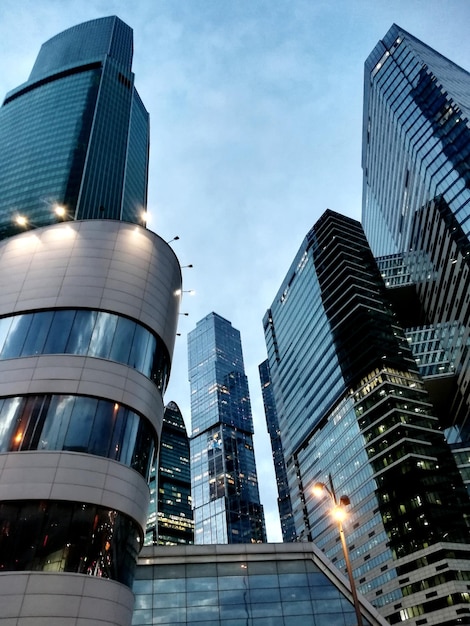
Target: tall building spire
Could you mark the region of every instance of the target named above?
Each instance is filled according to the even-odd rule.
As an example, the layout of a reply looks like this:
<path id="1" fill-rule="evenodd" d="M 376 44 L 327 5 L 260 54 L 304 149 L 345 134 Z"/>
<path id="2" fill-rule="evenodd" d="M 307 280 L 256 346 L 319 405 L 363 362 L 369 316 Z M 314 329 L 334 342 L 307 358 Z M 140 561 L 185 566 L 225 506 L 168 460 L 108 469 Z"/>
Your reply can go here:
<path id="1" fill-rule="evenodd" d="M 195 527 L 195 544 L 224 543 L 249 543 L 266 541 L 263 507 L 260 503 L 253 445 L 253 424 L 247 378 L 245 374 L 240 335 L 228 320 L 215 313 L 211 313 L 197 323 L 196 328 L 188 334 L 189 376 L 191 388 L 191 418 L 192 422 L 191 459 L 192 490 Z"/>

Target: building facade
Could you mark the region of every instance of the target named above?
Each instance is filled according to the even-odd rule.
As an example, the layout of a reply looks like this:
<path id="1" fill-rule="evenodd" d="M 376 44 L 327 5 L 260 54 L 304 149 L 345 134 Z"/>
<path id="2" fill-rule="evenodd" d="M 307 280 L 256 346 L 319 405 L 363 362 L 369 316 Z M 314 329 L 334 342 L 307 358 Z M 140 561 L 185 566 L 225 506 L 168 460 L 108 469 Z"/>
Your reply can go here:
<path id="1" fill-rule="evenodd" d="M 177 258 L 166 242 L 137 224 L 146 197 L 148 128 L 147 116 L 133 88 L 130 66 L 132 55 L 132 30 L 115 17 L 78 25 L 44 44 L 28 83 L 8 95 L 0 114 L 0 225 L 0 584 L 0 625 L 130 625 L 134 599 L 131 589 L 138 555 L 143 543 L 149 498 L 148 477 L 159 442 L 163 417 L 163 394 L 168 382 L 180 302 L 181 272 Z M 20 206 L 28 232 L 18 233 L 12 219 Z M 50 212 L 57 201 L 67 212 L 59 218 Z"/>
<path id="2" fill-rule="evenodd" d="M 143 212 L 146 208 L 149 140 L 149 123 L 148 114 L 134 86 L 134 75 L 131 69 L 133 50 L 133 30 L 116 17 L 106 17 L 75 26 L 57 35 L 43 44 L 28 81 L 7 94 L 0 111 L 0 238 L 20 232 L 26 227 L 37 227 L 71 219 L 118 219 L 144 225 Z"/>
<path id="3" fill-rule="evenodd" d="M 132 626 L 184 626 L 191 624 L 218 626 L 296 626 L 301 623 L 305 626 L 354 626 L 357 622 L 350 591 L 345 579 L 314 545 L 298 543 L 273 544 L 160 547 L 145 548 L 140 556 L 134 587 L 136 602 Z M 386 622 L 364 598 L 359 597 L 363 626 L 386 626 Z"/>
<path id="4" fill-rule="evenodd" d="M 352 504 L 350 519 L 346 524 L 351 560 L 358 588 L 391 623 L 454 625 L 470 618 L 470 608 L 467 587 L 470 576 L 469 532 L 467 522 L 469 506 L 467 493 L 407 340 L 387 297 L 387 289 L 359 222 L 328 210 L 308 233 L 264 321 L 270 371 L 285 458 L 295 525 L 299 538 L 315 542 L 341 569 L 344 563 L 336 527 L 332 526 L 326 503 L 312 495 L 315 482 L 328 483 L 330 474 L 338 494 L 347 494 Z"/>
<path id="5" fill-rule="evenodd" d="M 191 408 L 192 434 L 190 443 L 191 453 L 192 496 L 193 500 L 196 544 L 266 542 L 263 507 L 260 503 L 253 444 L 253 424 L 247 378 L 245 374 L 240 335 L 230 322 L 215 313 L 211 313 L 197 323 L 196 328 L 188 334 L 189 377 L 191 392 Z"/>
<path id="6" fill-rule="evenodd" d="M 363 223 L 400 319 L 402 326 L 406 328 L 409 342 L 447 438 L 452 445 L 464 480 L 469 483 L 470 423 L 470 195 L 470 74 L 399 27 L 394 25 L 377 45 L 365 63 L 365 86 L 363 168 L 364 172 Z"/>
<path id="7" fill-rule="evenodd" d="M 150 493 L 149 515 L 147 521 L 145 545 L 167 545 L 190 544 L 194 543 L 194 528 L 191 497 L 191 484 L 189 439 L 181 412 L 176 402 L 169 402 L 164 411 L 159 453 L 151 472 L 149 485 Z M 158 466 L 158 475 L 156 470 Z"/>
<path id="8" fill-rule="evenodd" d="M 284 453 L 282 443 L 278 415 L 273 392 L 268 359 L 259 365 L 259 373 L 265 414 L 268 432 L 269 433 L 276 479 L 276 483 L 278 492 L 278 506 L 283 542 L 292 542 L 297 540 L 297 536 L 293 518 L 293 514 L 289 488 L 288 484 Z"/>

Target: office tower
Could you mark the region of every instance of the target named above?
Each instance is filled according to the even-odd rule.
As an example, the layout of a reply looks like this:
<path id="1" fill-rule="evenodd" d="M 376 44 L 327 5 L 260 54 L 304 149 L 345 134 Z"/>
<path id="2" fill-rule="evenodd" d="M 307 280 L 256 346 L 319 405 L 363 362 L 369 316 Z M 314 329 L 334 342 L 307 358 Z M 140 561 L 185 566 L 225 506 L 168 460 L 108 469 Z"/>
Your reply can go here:
<path id="1" fill-rule="evenodd" d="M 191 485 L 189 440 L 181 411 L 175 402 L 170 402 L 165 408 L 160 443 L 159 454 L 152 469 L 149 486 L 150 490 L 150 496 L 149 515 L 147 520 L 146 545 L 165 545 L 192 544 L 194 540 L 194 527 L 191 500 Z M 156 470 L 158 466 L 158 481 Z"/>
<path id="2" fill-rule="evenodd" d="M 394 24 L 374 49 L 365 64 L 365 87 L 363 165 L 364 177 L 363 218 L 364 228 L 385 280 L 425 382 L 441 424 L 462 468 L 462 476 L 469 482 L 467 465 L 470 451 L 470 238 L 470 74 Z"/>
<path id="3" fill-rule="evenodd" d="M 351 560 L 358 588 L 391 623 L 455 625 L 470 615 L 467 584 L 470 577 L 470 551 L 467 519 L 469 511 L 468 497 L 453 456 L 447 444 L 405 336 L 388 301 L 386 287 L 359 222 L 328 210 L 308 233 L 263 321 L 274 397 L 276 403 L 296 529 L 301 538 L 314 541 L 342 569 L 344 565 L 338 531 L 329 514 L 329 503 L 315 498 L 312 491 L 315 482 L 329 483 L 330 474 L 338 497 L 347 494 L 352 504 L 346 528 Z"/>
<path id="4" fill-rule="evenodd" d="M 131 70 L 133 43 L 132 29 L 116 17 L 106 17 L 75 26 L 55 36 L 42 46 L 28 81 L 7 94 L 0 113 L 0 238 L 22 231 L 27 224 L 34 227 L 52 224 L 65 219 L 115 219 L 144 224 L 142 215 L 146 205 L 149 138 L 149 117 L 134 86 L 134 76 Z"/>
<path id="5" fill-rule="evenodd" d="M 5 226 L 0 252 L 0 622 L 7 624 L 68 624 L 129 626 L 132 618 L 133 598 L 131 589 L 137 556 L 143 542 L 149 496 L 147 481 L 162 427 L 164 391 L 168 382 L 180 300 L 181 274 L 179 263 L 169 245 L 154 233 L 126 221 L 82 218 L 105 217 L 132 219 L 131 200 L 146 189 L 147 161 L 139 156 L 147 134 L 138 121 L 143 110 L 131 108 L 131 120 L 122 137 L 116 115 L 135 99 L 131 81 L 132 31 L 116 18 L 106 18 L 75 27 L 50 41 L 41 51 L 30 81 L 8 98 L 1 112 L 0 222 Z M 81 218 L 54 225 L 44 210 L 46 197 L 75 208 L 66 218 Z M 15 235 L 9 225 L 13 212 L 20 207 L 26 211 L 30 231 Z M 126 171 L 117 169 L 115 159 L 127 145 Z M 5 151 L 18 167 L 5 173 Z M 94 201 L 104 202 L 104 211 L 91 212 Z M 53 192 L 73 188 L 76 192 L 56 197 Z M 92 188 L 98 195 L 92 200 L 81 201 Z M 93 129 L 87 137 L 83 127 L 92 120 Z M 87 145 L 85 167 L 81 151 Z M 59 149 L 51 150 L 53 136 Z M 11 140 L 20 152 L 9 149 Z M 106 140 L 113 136 L 114 149 Z M 96 185 L 86 185 L 96 176 Z M 27 143 L 29 152 L 20 155 Z"/>
<path id="6" fill-rule="evenodd" d="M 259 365 L 259 371 L 262 394 L 266 420 L 272 451 L 278 494 L 278 506 L 283 542 L 291 542 L 296 541 L 297 537 L 293 517 L 292 506 L 290 498 L 290 493 L 288 485 L 284 454 L 282 444 L 279 423 L 272 386 L 268 360 L 265 361 Z"/>
<path id="7" fill-rule="evenodd" d="M 196 328 L 188 334 L 189 377 L 191 393 L 192 436 L 190 441 L 192 489 L 196 544 L 262 542 L 266 540 L 263 508 L 260 503 L 253 444 L 253 424 L 247 378 L 245 374 L 240 335 L 239 331 L 233 328 L 230 322 L 215 313 L 211 313 L 197 323 Z"/>

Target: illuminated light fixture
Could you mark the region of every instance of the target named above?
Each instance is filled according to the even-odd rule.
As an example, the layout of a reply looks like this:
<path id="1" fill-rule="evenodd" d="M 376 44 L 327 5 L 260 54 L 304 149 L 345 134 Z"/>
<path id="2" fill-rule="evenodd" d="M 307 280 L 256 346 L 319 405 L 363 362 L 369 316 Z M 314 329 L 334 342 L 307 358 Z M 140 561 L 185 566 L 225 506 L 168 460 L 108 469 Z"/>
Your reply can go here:
<path id="1" fill-rule="evenodd" d="M 15 223 L 18 225 L 23 227 L 27 225 L 28 223 L 27 217 L 20 215 L 15 218 Z"/>
<path id="2" fill-rule="evenodd" d="M 175 289 L 174 295 L 182 295 L 183 293 L 187 293 L 190 295 L 195 295 L 197 291 L 193 290 L 185 290 L 177 289 L 176 291 Z"/>
<path id="3" fill-rule="evenodd" d="M 54 208 L 54 210 L 55 214 L 59 217 L 65 217 L 66 215 L 66 209 L 64 206 L 60 205 L 56 205 Z"/>
<path id="4" fill-rule="evenodd" d="M 142 221 L 146 223 L 149 219 L 150 216 L 148 212 L 147 211 L 143 211 L 141 215 L 141 217 Z"/>
<path id="5" fill-rule="evenodd" d="M 315 483 L 312 491 L 317 497 L 321 497 L 326 493 L 330 498 L 333 505 L 331 510 L 331 514 L 337 522 L 347 571 L 357 620 L 357 626 L 363 626 L 363 622 L 350 560 L 342 523 L 346 519 L 347 515 L 345 507 L 350 504 L 349 496 L 343 495 L 338 500 L 335 492 L 331 474 L 329 474 L 329 486 L 324 483 L 320 482 Z"/>

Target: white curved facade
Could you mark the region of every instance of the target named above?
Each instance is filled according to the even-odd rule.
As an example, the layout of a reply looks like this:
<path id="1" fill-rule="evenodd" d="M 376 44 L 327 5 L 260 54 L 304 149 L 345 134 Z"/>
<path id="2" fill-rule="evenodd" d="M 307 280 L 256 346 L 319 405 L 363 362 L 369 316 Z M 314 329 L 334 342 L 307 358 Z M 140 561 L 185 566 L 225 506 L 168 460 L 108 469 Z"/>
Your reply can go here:
<path id="1" fill-rule="evenodd" d="M 180 266 L 171 248 L 157 235 L 129 223 L 96 220 L 65 223 L 31 231 L 0 242 L 0 495 L 1 523 L 17 537 L 0 544 L 1 588 L 9 590 L 8 609 L 0 609 L 0 623 L 22 625 L 55 625 L 130 624 L 132 612 L 131 573 L 143 537 L 148 505 L 146 474 L 155 442 L 160 435 L 163 416 L 162 394 L 167 383 L 177 326 L 181 284 Z M 33 532 L 34 551 L 22 540 Z M 20 551 L 19 566 L 8 557 Z M 139 351 L 146 350 L 145 360 Z"/>

